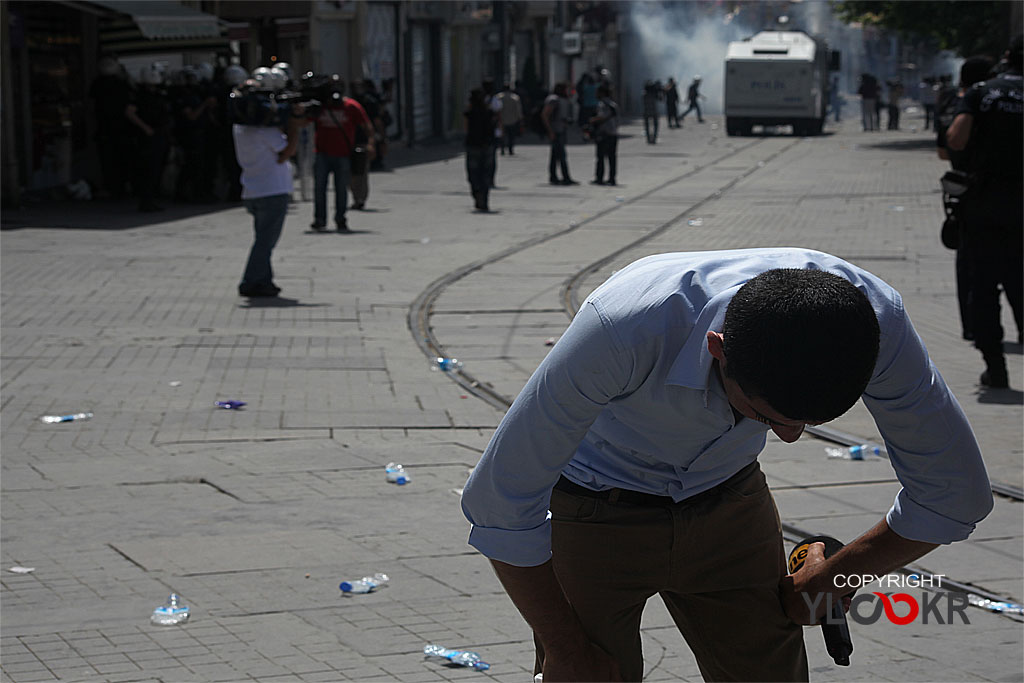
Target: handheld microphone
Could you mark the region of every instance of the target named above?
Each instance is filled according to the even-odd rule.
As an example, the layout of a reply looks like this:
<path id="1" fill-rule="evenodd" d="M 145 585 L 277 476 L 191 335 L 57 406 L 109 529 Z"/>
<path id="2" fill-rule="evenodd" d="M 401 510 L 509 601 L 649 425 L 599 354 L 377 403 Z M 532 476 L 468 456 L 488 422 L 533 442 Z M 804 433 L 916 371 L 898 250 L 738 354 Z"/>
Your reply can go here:
<path id="1" fill-rule="evenodd" d="M 849 667 L 853 646 L 851 637 L 843 606 L 842 598 L 831 603 L 831 610 L 821 619 L 821 628 L 828 653 L 833 659 L 836 665 Z M 833 537 L 827 536 L 812 536 L 801 541 L 795 546 L 789 555 L 788 568 L 791 574 L 802 567 L 806 559 L 808 549 L 811 544 L 818 542 L 824 543 L 824 554 L 826 558 L 830 557 L 841 549 L 844 544 Z"/>

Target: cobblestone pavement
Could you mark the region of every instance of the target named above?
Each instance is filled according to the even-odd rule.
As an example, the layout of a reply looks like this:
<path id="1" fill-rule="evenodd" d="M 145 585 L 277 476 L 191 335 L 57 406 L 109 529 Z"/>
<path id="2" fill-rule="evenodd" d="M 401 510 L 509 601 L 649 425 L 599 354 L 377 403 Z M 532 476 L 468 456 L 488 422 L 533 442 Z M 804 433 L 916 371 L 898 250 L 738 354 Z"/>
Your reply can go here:
<path id="1" fill-rule="evenodd" d="M 500 161 L 490 215 L 474 214 L 458 149 L 440 148 L 395 153 L 406 160 L 388 173 L 372 173 L 369 210 L 348 215 L 353 235 L 311 232 L 311 203 L 295 199 L 274 258 L 280 301 L 241 300 L 235 291 L 251 238 L 251 220 L 241 207 L 179 207 L 142 219 L 126 203 L 50 204 L 3 212 L 2 284 L 2 506 L 0 667 L 2 681 L 530 681 L 532 638 L 483 558 L 467 545 L 458 492 L 503 413 L 432 371 L 408 320 L 412 303 L 445 275 L 477 265 L 440 289 L 429 320 L 436 340 L 497 392 L 512 397 L 568 322 L 562 297 L 566 279 L 614 252 L 619 254 L 577 281 L 583 295 L 620 266 L 648 253 L 789 244 L 826 250 L 864 266 L 897 286 L 934 360 L 975 426 L 994 480 L 1022 486 L 1022 361 L 1020 345 L 1008 344 L 1012 391 L 980 391 L 981 356 L 959 337 L 951 254 L 937 240 L 942 216 L 937 180 L 944 170 L 923 131 L 864 134 L 854 125 L 831 125 L 823 138 L 726 138 L 712 116 L 707 124 L 666 131 L 652 147 L 633 124 L 620 144 L 620 188 L 546 184 L 547 147 L 528 143 Z M 1021 622 L 971 607 L 970 623 L 852 624 L 856 650 L 849 670 L 833 666 L 815 629 L 806 635 L 814 680 L 1022 681 Z M 899 486 L 885 460 L 839 461 L 824 457 L 823 442 L 807 437 L 792 446 L 771 440 L 761 459 L 786 523 L 850 539 L 886 511 Z M 998 497 L 995 510 L 967 542 L 940 548 L 919 565 L 1019 601 L 1024 598 L 1021 503 Z M 661 604 L 651 601 L 642 635 L 648 681 L 700 680 L 695 663 Z M 423 660 L 426 643 L 477 650 L 492 667 L 483 673 Z M 165 629 L 149 625 L 148 614 L 173 590 L 194 610 L 189 624 Z M 392 584 L 378 593 L 342 598 L 337 582 L 379 571 L 390 573 Z M 833 426 L 866 439 L 878 439 L 869 416 L 859 406 Z M 593 149 L 573 144 L 569 163 L 578 180 L 589 179 Z M 391 460 L 405 464 L 413 481 L 402 487 L 385 484 L 382 467 Z M 94 411 L 91 421 L 47 425 L 40 415 Z M 243 411 L 214 408 L 224 398 L 247 401 Z"/>

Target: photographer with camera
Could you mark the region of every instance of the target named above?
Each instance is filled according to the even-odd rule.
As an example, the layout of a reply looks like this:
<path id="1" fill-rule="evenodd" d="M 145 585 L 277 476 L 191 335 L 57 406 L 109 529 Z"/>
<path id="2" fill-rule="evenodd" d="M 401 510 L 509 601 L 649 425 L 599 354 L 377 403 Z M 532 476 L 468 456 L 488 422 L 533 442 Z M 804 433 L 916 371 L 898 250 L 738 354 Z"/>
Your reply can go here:
<path id="1" fill-rule="evenodd" d="M 327 188 L 329 176 L 334 174 L 335 200 L 335 223 L 338 232 L 345 233 L 350 232 L 345 215 L 347 209 L 348 189 L 352 173 L 353 158 L 368 163 L 374 156 L 374 131 L 365 110 L 356 100 L 344 96 L 345 84 L 337 74 L 332 74 L 321 88 L 320 101 L 322 106 L 316 114 L 310 117 L 315 123 L 316 130 L 315 137 L 316 158 L 314 164 L 314 218 L 311 228 L 322 233 L 326 228 L 327 202 Z M 361 129 L 366 135 L 365 157 L 357 147 L 357 129 Z"/>
<path id="2" fill-rule="evenodd" d="M 292 168 L 286 161 L 295 153 L 301 127 L 305 125 L 303 105 L 280 103 L 272 91 L 258 81 L 250 79 L 232 93 L 233 134 L 237 159 L 241 169 L 242 200 L 246 209 L 253 216 L 254 238 L 238 293 L 244 297 L 277 297 L 281 290 L 273 281 L 271 254 L 281 234 L 293 186 Z"/>

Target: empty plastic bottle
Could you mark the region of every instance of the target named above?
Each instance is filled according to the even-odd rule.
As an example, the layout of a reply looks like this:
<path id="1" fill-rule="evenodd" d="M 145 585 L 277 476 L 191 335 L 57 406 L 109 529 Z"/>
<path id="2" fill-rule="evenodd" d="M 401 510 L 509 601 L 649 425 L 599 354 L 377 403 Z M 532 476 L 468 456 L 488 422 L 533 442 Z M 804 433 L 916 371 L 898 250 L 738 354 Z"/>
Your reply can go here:
<path id="1" fill-rule="evenodd" d="M 403 465 L 392 462 L 386 466 L 386 481 L 399 485 L 403 485 L 409 482 L 411 479 L 404 469 Z"/>
<path id="2" fill-rule="evenodd" d="M 995 612 L 1015 614 L 1024 614 L 1024 606 L 1019 604 L 1006 601 L 993 601 L 969 592 L 968 597 L 968 601 L 971 605 Z"/>
<path id="3" fill-rule="evenodd" d="M 489 664 L 482 661 L 480 657 L 476 652 L 466 651 L 451 650 L 439 645 L 431 644 L 424 646 L 424 655 L 428 657 L 442 658 L 454 664 L 474 669 L 480 671 L 484 671 L 490 668 Z"/>
<path id="4" fill-rule="evenodd" d="M 431 370 L 439 370 L 443 372 L 458 372 L 463 366 L 462 362 L 455 358 L 436 357 L 431 365 Z"/>
<path id="5" fill-rule="evenodd" d="M 47 415 L 40 418 L 43 423 L 57 423 L 92 419 L 93 416 L 93 412 L 82 412 L 78 413 L 65 415 Z"/>
<path id="6" fill-rule="evenodd" d="M 340 590 L 345 593 L 370 593 L 377 589 L 385 586 L 389 581 L 388 575 L 381 573 L 377 573 L 372 576 L 364 577 L 354 581 L 344 581 L 339 584 Z"/>
<path id="7" fill-rule="evenodd" d="M 180 596 L 176 594 L 171 594 L 165 604 L 156 608 L 151 617 L 151 622 L 156 625 L 165 626 L 169 626 L 181 624 L 187 621 L 190 617 L 190 608 L 182 604 Z"/>
<path id="8" fill-rule="evenodd" d="M 828 457 L 855 460 L 863 460 L 867 454 L 881 455 L 881 449 L 877 446 L 873 446 L 869 444 L 861 444 L 846 448 L 832 447 L 826 447 L 825 450 Z"/>

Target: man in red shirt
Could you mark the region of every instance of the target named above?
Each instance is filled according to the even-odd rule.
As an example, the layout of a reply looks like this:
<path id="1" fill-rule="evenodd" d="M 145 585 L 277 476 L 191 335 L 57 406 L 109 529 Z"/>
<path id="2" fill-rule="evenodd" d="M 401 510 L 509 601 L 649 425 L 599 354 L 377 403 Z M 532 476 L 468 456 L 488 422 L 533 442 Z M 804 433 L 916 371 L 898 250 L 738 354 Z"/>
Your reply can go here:
<path id="1" fill-rule="evenodd" d="M 363 107 L 355 100 L 344 96 L 345 84 L 336 73 L 330 77 L 326 90 L 327 94 L 318 115 L 313 118 L 316 128 L 315 139 L 316 155 L 314 165 L 314 220 L 310 227 L 321 232 L 326 230 L 327 200 L 327 188 L 329 176 L 334 174 L 335 202 L 335 222 L 338 232 L 349 232 L 346 217 L 348 187 L 351 173 L 351 157 L 355 144 L 357 126 L 366 130 L 368 140 L 366 144 L 367 156 L 371 160 L 374 154 L 372 126 Z"/>

